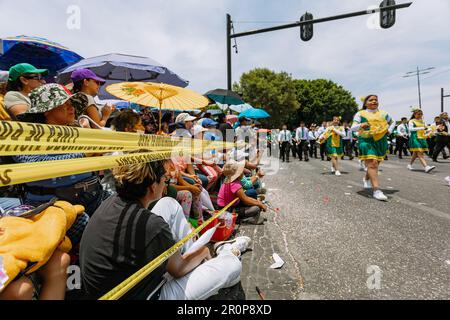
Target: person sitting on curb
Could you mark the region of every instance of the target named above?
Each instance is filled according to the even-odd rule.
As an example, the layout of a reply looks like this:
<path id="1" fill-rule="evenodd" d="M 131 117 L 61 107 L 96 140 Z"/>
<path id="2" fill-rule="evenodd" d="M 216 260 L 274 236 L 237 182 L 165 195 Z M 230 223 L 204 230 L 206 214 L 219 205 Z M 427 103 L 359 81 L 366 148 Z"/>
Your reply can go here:
<path id="1" fill-rule="evenodd" d="M 222 208 L 226 206 L 234 200 L 234 199 L 239 198 L 239 202 L 232 208 L 238 213 L 238 220 L 242 222 L 247 222 L 253 224 L 263 224 L 265 219 L 261 215 L 261 211 L 267 211 L 267 206 L 260 201 L 247 196 L 240 182 L 244 176 L 244 172 L 245 162 L 243 161 L 239 162 L 231 160 L 224 165 L 223 170 L 223 174 L 225 178 L 224 182 L 221 187 L 218 195 L 217 204 Z"/>
<path id="2" fill-rule="evenodd" d="M 118 194 L 103 202 L 92 218 L 82 238 L 80 256 L 83 289 L 88 299 L 96 299 L 102 296 L 174 245 L 176 238 L 164 218 L 147 209 L 149 204 L 161 198 L 168 177 L 165 161 L 157 161 L 149 163 L 128 165 L 114 169 Z M 238 257 L 248 248 L 251 240 L 247 237 L 236 238 L 233 243 L 224 243 L 217 248 L 217 257 L 212 259 L 208 248 L 202 247 L 190 253 L 182 255 L 179 250 L 156 269 L 122 298 L 126 299 L 195 300 L 206 299 L 218 293 L 219 289 L 231 287 L 239 283 L 242 266 Z M 166 220 L 177 213 L 166 211 L 178 211 L 178 216 L 182 216 L 182 209 L 175 201 L 171 201 L 171 205 L 164 208 Z M 167 271 L 172 278 L 160 287 Z"/>
<path id="3" fill-rule="evenodd" d="M 6 88 L 7 92 L 4 97 L 4 104 L 7 111 L 12 117 L 25 113 L 31 108 L 31 102 L 29 96 L 30 92 L 46 83 L 44 77 L 49 74 L 47 69 L 38 69 L 32 65 L 24 63 L 20 63 L 10 68 L 9 72 L 9 76 Z"/>
<path id="4" fill-rule="evenodd" d="M 25 203 L 34 206 L 38 206 L 49 201 L 55 197 L 73 204 L 79 204 L 84 206 L 86 214 L 79 217 L 72 228 L 67 232 L 75 247 L 80 242 L 82 232 L 89 219 L 100 204 L 103 197 L 103 190 L 96 173 L 90 171 L 89 173 L 77 174 L 27 183 L 24 185 L 25 193 Z M 32 91 L 30 95 L 32 106 L 28 112 L 19 116 L 19 120 L 27 122 L 40 123 L 51 125 L 59 125 L 66 126 L 72 124 L 75 120 L 75 112 L 71 102 L 72 95 L 64 86 L 57 84 L 46 84 Z M 24 155 L 14 156 L 13 160 L 19 163 L 30 163 L 61 160 L 78 159 L 83 158 L 87 155 L 79 153 L 71 154 Z"/>
<path id="5" fill-rule="evenodd" d="M 88 69 L 77 69 L 71 73 L 71 79 L 74 85 L 73 87 L 74 99 L 74 106 L 77 120 L 82 114 L 87 116 L 95 122 L 95 124 L 83 123 L 83 127 L 90 128 L 98 128 L 105 127 L 107 122 L 115 108 L 111 106 L 107 105 L 100 109 L 95 102 L 94 98 L 98 93 L 100 89 L 106 82 L 106 80 L 97 76 L 94 72 Z M 82 99 L 77 99 L 78 97 Z"/>

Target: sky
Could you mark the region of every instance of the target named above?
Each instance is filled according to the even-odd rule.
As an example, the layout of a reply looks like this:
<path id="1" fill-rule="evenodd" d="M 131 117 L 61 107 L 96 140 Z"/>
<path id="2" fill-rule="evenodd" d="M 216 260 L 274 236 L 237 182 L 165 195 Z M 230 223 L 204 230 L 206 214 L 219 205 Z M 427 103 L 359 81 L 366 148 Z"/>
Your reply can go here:
<path id="1" fill-rule="evenodd" d="M 202 94 L 212 89 L 226 87 L 226 13 L 231 14 L 236 33 L 298 21 L 306 10 L 318 18 L 367 9 L 373 6 L 378 6 L 381 0 L 265 0 L 132 0 L 128 1 L 110 0 L 20 0 L 0 0 L 0 38 L 25 34 L 47 38 L 68 47 L 85 58 L 110 53 L 119 53 L 150 57 L 190 81 L 190 88 Z M 298 29 L 288 29 L 236 39 L 239 54 L 233 54 L 233 81 L 238 81 L 241 74 L 257 67 L 264 67 L 276 71 L 285 71 L 298 79 L 329 79 L 338 83 L 351 92 L 359 104 L 361 97 L 371 94 L 378 94 L 380 101 L 380 107 L 388 112 L 396 119 L 410 115 L 410 106 L 418 106 L 417 77 L 403 78 L 406 73 L 421 68 L 435 67 L 432 72 L 421 77 L 422 105 L 428 123 L 440 112 L 440 88 L 450 95 L 450 0 L 397 0 L 396 3 L 413 2 L 411 8 L 397 10 L 397 22 L 392 28 L 385 30 L 377 28 L 376 16 L 369 15 L 315 25 L 314 36 L 310 42 L 301 42 Z M 79 19 L 74 19 L 73 5 L 80 12 Z M 446 98 L 446 111 L 450 111 L 450 98 Z"/>

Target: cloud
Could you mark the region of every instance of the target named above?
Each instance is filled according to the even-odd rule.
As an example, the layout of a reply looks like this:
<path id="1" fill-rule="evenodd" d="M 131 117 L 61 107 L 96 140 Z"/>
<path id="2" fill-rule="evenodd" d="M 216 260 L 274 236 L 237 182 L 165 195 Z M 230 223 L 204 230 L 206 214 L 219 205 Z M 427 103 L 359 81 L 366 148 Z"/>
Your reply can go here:
<path id="1" fill-rule="evenodd" d="M 45 37 L 69 47 L 86 57 L 115 52 L 146 56 L 161 62 L 184 78 L 190 80 L 191 88 L 203 93 L 210 89 L 226 86 L 226 58 L 225 13 L 231 13 L 237 32 L 274 25 L 279 23 L 238 23 L 242 21 L 295 21 L 307 10 L 317 18 L 365 9 L 372 5 L 378 5 L 380 0 L 331 0 L 309 1 L 287 0 L 283 1 L 237 0 L 153 0 L 149 1 L 139 0 L 126 1 L 112 0 L 58 0 L 40 1 L 24 0 L 20 2 L 20 11 L 14 1 L 0 0 L 0 11 L 3 17 L 0 21 L 0 37 L 23 34 Z M 410 8 L 397 11 L 397 25 L 387 30 L 373 30 L 368 28 L 369 15 L 315 25 L 314 38 L 306 43 L 300 40 L 298 29 L 284 30 L 237 39 L 239 54 L 233 54 L 233 81 L 238 80 L 241 74 L 256 67 L 265 67 L 278 71 L 286 71 L 295 77 L 308 79 L 325 78 L 338 82 L 358 97 L 371 92 L 379 93 L 387 109 L 397 118 L 411 105 L 417 104 L 417 85 L 413 78 L 405 79 L 401 77 L 404 73 L 419 67 L 436 66 L 435 77 L 423 80 L 423 103 L 428 109 L 425 113 L 429 120 L 438 112 L 440 103 L 439 90 L 444 86 L 450 93 L 450 72 L 438 74 L 449 67 L 450 35 L 450 21 L 445 14 L 450 11 L 450 2 L 446 0 L 415 0 Z M 81 10 L 81 30 L 70 30 L 66 28 L 67 16 L 66 10 L 69 5 L 78 5 Z"/>

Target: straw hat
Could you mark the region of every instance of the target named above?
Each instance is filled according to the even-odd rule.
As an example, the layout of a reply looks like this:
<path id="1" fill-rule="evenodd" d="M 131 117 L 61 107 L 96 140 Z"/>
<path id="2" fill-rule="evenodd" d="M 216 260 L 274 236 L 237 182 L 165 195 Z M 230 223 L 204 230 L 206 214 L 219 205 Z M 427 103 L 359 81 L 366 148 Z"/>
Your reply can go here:
<path id="1" fill-rule="evenodd" d="M 238 162 L 233 160 L 226 163 L 223 168 L 223 174 L 226 178 L 225 182 L 230 183 L 235 181 L 241 176 L 244 171 L 245 165 L 245 161 L 242 161 Z"/>

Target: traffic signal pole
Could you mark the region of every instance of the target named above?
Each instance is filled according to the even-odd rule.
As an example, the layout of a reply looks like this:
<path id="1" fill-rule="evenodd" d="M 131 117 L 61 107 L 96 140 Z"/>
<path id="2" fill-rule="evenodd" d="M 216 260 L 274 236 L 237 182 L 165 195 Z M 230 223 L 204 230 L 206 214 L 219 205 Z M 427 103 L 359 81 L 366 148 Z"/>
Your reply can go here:
<path id="1" fill-rule="evenodd" d="M 390 28 L 395 22 L 395 10 L 411 7 L 412 2 L 395 5 L 397 4 L 390 5 L 396 1 L 391 0 L 384 0 L 379 8 L 366 10 L 344 14 L 311 20 L 307 19 L 302 19 L 298 22 L 261 29 L 244 32 L 241 33 L 231 34 L 232 24 L 231 16 L 227 13 L 227 58 L 228 90 L 232 90 L 232 76 L 231 53 L 231 40 L 236 38 L 286 29 L 291 28 L 296 28 L 300 27 L 301 29 L 307 26 L 312 26 L 314 24 L 360 16 L 380 12 L 381 16 L 381 26 L 384 28 Z"/>

